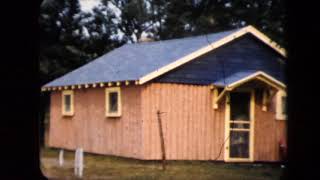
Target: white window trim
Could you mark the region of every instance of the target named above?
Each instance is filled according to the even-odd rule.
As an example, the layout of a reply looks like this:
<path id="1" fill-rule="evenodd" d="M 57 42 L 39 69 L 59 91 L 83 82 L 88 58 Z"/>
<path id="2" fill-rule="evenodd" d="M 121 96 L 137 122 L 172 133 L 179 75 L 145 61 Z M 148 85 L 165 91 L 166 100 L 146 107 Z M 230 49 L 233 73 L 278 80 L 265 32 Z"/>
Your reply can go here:
<path id="1" fill-rule="evenodd" d="M 121 106 L 122 108 L 121 97 L 121 92 L 120 87 L 112 87 L 110 88 L 106 88 L 105 91 L 105 113 L 106 117 L 120 117 L 122 114 L 122 110 Z M 113 92 L 117 92 L 118 94 L 118 102 L 117 107 L 118 105 L 118 111 L 116 112 L 109 112 L 109 94 Z"/>
<path id="2" fill-rule="evenodd" d="M 282 103 L 282 97 L 285 96 L 285 97 L 287 96 L 285 91 L 281 90 L 279 90 L 276 95 L 276 120 L 285 120 L 287 119 L 287 115 L 282 114 L 282 106 L 281 101 Z"/>
<path id="3" fill-rule="evenodd" d="M 71 90 L 66 90 L 62 91 L 62 115 L 67 116 L 73 116 L 74 114 L 74 92 Z M 65 111 L 65 95 L 70 95 L 70 111 Z"/>

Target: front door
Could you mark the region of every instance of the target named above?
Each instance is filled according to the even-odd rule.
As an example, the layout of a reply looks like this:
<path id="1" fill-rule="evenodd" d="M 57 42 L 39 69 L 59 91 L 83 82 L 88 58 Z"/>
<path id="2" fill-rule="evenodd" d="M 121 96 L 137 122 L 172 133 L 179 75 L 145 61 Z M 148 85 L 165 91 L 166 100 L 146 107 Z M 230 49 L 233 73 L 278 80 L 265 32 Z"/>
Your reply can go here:
<path id="1" fill-rule="evenodd" d="M 253 138 L 253 116 L 254 96 L 253 91 L 240 91 L 238 92 L 231 92 L 227 97 L 227 105 L 226 112 L 228 115 L 226 119 L 226 133 L 227 143 L 225 158 L 226 156 L 226 161 L 252 161 L 253 155 L 252 149 L 253 143 L 252 144 Z"/>

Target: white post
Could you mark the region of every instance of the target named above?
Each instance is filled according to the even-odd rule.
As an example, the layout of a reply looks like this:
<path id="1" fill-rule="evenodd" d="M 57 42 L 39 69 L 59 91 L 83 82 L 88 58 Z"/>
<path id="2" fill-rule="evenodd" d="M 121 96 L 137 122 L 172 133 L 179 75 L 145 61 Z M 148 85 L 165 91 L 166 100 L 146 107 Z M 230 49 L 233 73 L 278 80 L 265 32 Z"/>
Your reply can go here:
<path id="1" fill-rule="evenodd" d="M 83 174 L 83 149 L 81 148 L 77 148 L 75 154 L 74 168 L 74 172 L 75 176 L 79 177 L 81 178 Z"/>
<path id="2" fill-rule="evenodd" d="M 59 154 L 59 166 L 63 166 L 64 160 L 64 150 L 62 149 L 60 149 Z"/>
<path id="3" fill-rule="evenodd" d="M 79 150 L 79 177 L 81 178 L 83 174 L 83 150 L 81 147 Z"/>
<path id="4" fill-rule="evenodd" d="M 74 165 L 74 173 L 76 177 L 78 173 L 78 167 L 77 169 L 78 165 L 78 147 L 75 152 Z"/>

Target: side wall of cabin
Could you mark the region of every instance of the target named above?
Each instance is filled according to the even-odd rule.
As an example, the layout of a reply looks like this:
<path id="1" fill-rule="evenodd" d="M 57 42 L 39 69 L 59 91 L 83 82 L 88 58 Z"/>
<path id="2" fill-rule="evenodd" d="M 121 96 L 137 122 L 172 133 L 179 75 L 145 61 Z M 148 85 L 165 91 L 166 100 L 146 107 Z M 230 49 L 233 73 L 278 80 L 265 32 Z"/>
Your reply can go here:
<path id="1" fill-rule="evenodd" d="M 157 118 L 157 109 L 164 113 L 161 116 L 163 123 L 163 127 L 165 143 L 166 158 L 170 160 L 224 160 L 224 148 L 222 148 L 225 138 L 224 134 L 225 128 L 225 99 L 221 100 L 218 110 L 214 110 L 212 106 L 213 100 L 213 95 L 210 86 L 204 86 L 177 84 L 161 83 L 152 83 L 143 87 L 142 94 L 142 108 L 143 130 L 142 138 L 143 146 L 143 157 L 150 160 L 161 159 L 161 151 L 159 129 Z M 267 111 L 262 111 L 262 97 L 261 93 L 256 93 L 255 101 L 254 154 L 254 161 L 280 161 L 279 150 L 279 140 L 286 137 L 286 120 L 275 120 L 275 97 L 269 106 Z"/>
<path id="2" fill-rule="evenodd" d="M 144 159 L 154 160 L 155 159 L 161 159 L 161 151 L 159 129 L 157 118 L 157 109 L 164 113 L 161 115 L 163 126 L 166 155 L 167 159 L 172 160 L 223 160 L 223 148 L 220 156 L 218 156 L 224 140 L 224 124 L 225 120 L 224 111 L 224 102 L 221 103 L 218 110 L 214 110 L 212 106 L 212 92 L 209 86 L 186 85 L 180 84 L 158 83 L 152 83 L 145 86 L 142 91 L 142 104 L 143 132 L 143 153 Z"/>
<path id="3" fill-rule="evenodd" d="M 74 114 L 72 117 L 62 116 L 62 102 L 61 91 L 54 91 L 51 95 L 50 121 L 49 134 L 49 146 L 51 147 L 62 148 L 70 150 L 74 150 L 80 146 L 86 152 L 136 158 L 141 158 L 142 153 L 141 149 L 142 145 L 141 136 L 142 138 L 141 99 L 141 86 L 125 86 L 121 88 L 122 110 L 122 116 L 118 118 L 109 118 L 105 116 L 105 88 L 85 89 L 74 89 Z"/>
<path id="4" fill-rule="evenodd" d="M 276 111 L 276 106 L 275 108 L 276 100 L 275 95 L 273 99 L 268 107 L 267 111 L 262 111 L 262 93 L 256 93 L 255 112 L 255 124 L 254 131 L 255 135 L 254 142 L 254 161 L 277 161 L 281 160 L 280 154 L 279 141 L 284 138 L 286 138 L 286 127 L 287 120 L 277 120 L 275 115 Z"/>

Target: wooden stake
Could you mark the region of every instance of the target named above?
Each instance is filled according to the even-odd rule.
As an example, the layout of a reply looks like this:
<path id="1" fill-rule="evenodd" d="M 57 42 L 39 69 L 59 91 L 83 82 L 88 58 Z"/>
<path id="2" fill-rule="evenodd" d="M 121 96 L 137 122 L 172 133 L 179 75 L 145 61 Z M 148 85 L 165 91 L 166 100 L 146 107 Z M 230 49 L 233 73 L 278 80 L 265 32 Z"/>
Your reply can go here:
<path id="1" fill-rule="evenodd" d="M 157 114 L 158 120 L 159 130 L 161 145 L 162 161 L 162 170 L 165 170 L 166 168 L 166 161 L 165 163 L 166 159 L 165 146 L 163 132 L 162 126 L 161 115 L 160 117 L 161 113 L 158 109 Z"/>
<path id="2" fill-rule="evenodd" d="M 78 151 L 79 153 L 78 147 L 75 152 L 74 163 L 74 175 L 77 176 L 78 174 L 78 153 L 79 155 Z"/>
<path id="3" fill-rule="evenodd" d="M 81 148 L 77 148 L 75 152 L 74 168 L 74 172 L 75 176 L 79 177 L 80 178 L 82 177 L 83 173 L 83 149 Z"/>
<path id="4" fill-rule="evenodd" d="M 62 149 L 60 149 L 59 154 L 59 166 L 63 166 L 64 160 L 64 156 L 63 153 L 64 155 L 64 150 Z"/>

